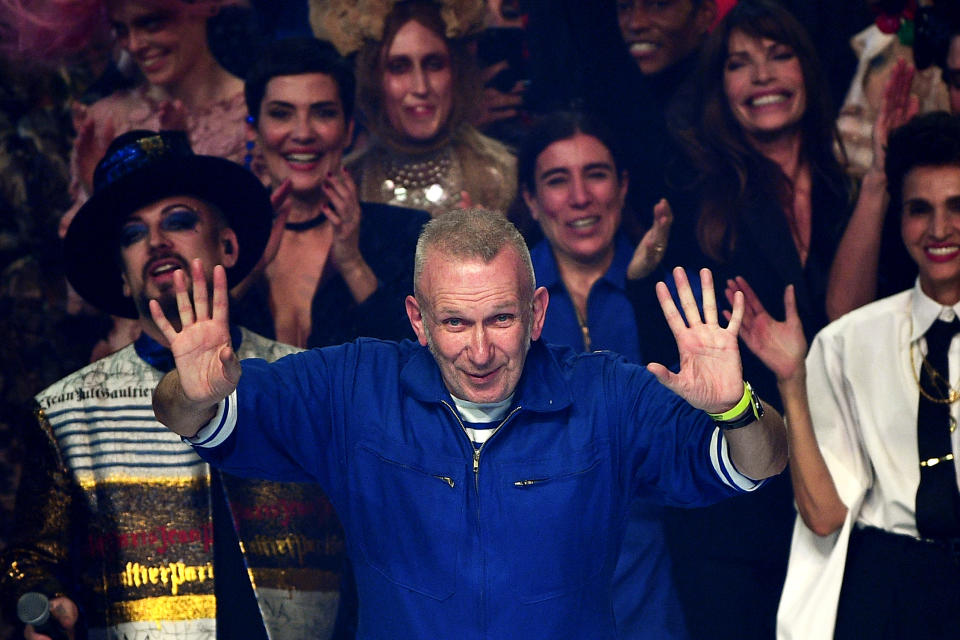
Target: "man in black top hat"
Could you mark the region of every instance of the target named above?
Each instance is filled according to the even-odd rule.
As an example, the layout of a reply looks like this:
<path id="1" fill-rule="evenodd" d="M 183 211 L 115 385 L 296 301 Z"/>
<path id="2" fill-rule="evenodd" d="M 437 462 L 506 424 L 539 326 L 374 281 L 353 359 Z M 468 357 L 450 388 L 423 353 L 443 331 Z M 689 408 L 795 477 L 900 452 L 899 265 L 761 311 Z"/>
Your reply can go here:
<path id="1" fill-rule="evenodd" d="M 173 363 L 166 341 L 149 314 L 147 300 L 158 299 L 172 323 L 181 321 L 172 281 L 175 271 L 212 281 L 212 273 L 190 267 L 195 261 L 226 266 L 228 282 L 238 284 L 259 262 L 271 230 L 272 207 L 267 192 L 252 174 L 226 159 L 194 155 L 182 132 L 131 131 L 115 140 L 96 169 L 94 194 L 74 218 L 64 242 L 66 269 L 71 284 L 84 298 L 110 314 L 139 319 L 143 335 L 129 346 L 61 380 L 35 397 L 39 429 L 25 429 L 36 464 L 25 473 L 17 500 L 18 521 L 11 545 L 0 557 L 0 601 L 11 606 L 27 591 L 46 593 L 55 619 L 82 638 L 81 626 L 97 637 L 203 638 L 330 637 L 337 617 L 343 538 L 331 506 L 317 487 L 235 479 L 211 469 L 187 446 L 156 422 L 150 405 L 152 389 Z M 234 326 L 230 331 L 248 356 L 274 360 L 296 350 Z M 27 625 L 24 638 L 43 638 Z M 199 309 L 211 301 L 195 301 Z"/>
<path id="2" fill-rule="evenodd" d="M 236 284 L 251 271 L 263 253 L 270 231 L 272 210 L 266 190 L 246 169 L 219 157 L 193 155 L 185 135 L 179 132 L 132 131 L 117 138 L 97 168 L 94 177 L 95 194 L 81 209 L 72 222 L 64 242 L 68 276 L 75 289 L 92 304 L 115 315 L 151 322 L 146 303 L 141 301 L 143 287 L 163 292 L 173 288 L 166 286 L 175 267 L 188 268 L 187 260 L 206 254 L 223 256 L 231 284 Z M 153 259 L 168 252 L 177 254 L 164 270 L 152 263 Z M 183 202 L 173 208 L 163 205 L 167 200 Z M 156 229 L 147 221 L 155 217 Z M 141 271 L 149 265 L 152 273 Z M 179 232 L 188 232 L 181 241 Z"/>

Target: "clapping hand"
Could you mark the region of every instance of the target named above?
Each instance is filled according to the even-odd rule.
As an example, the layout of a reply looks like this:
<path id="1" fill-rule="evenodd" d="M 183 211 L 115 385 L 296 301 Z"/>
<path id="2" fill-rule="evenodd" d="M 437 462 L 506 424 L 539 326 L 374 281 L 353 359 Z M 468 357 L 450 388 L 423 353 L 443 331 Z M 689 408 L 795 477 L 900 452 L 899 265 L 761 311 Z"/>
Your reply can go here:
<path id="1" fill-rule="evenodd" d="M 75 171 L 78 179 L 84 189 L 88 193 L 93 193 L 93 187 L 94 175 L 96 167 L 105 154 L 114 136 L 115 128 L 112 119 L 108 118 L 101 122 L 99 128 L 96 120 L 90 113 L 87 107 L 77 104 L 73 109 L 73 117 L 74 125 L 77 135 L 74 145 L 75 161 Z"/>
<path id="2" fill-rule="evenodd" d="M 737 293 L 742 295 L 744 302 L 744 310 L 740 335 L 749 349 L 773 372 L 779 381 L 789 380 L 798 374 L 802 374 L 807 345 L 802 325 L 797 312 L 795 294 L 793 285 L 788 285 L 784 293 L 785 321 L 777 322 L 766 310 L 756 294 L 744 278 L 738 276 L 733 280 L 728 280 L 725 292 L 726 299 L 732 303 Z M 730 316 L 730 312 L 724 311 L 725 316 Z"/>
<path id="3" fill-rule="evenodd" d="M 188 116 L 186 108 L 182 101 L 178 100 L 164 100 L 159 105 L 159 129 L 162 131 L 181 131 L 186 132 L 188 129 Z"/>
<path id="4" fill-rule="evenodd" d="M 641 279 L 650 274 L 661 262 L 669 239 L 670 229 L 673 222 L 673 213 L 668 201 L 662 198 L 653 208 L 653 224 L 643 237 L 637 247 L 627 268 L 627 278 L 632 279 Z"/>
<path id="5" fill-rule="evenodd" d="M 187 290 L 186 279 L 182 269 L 174 272 L 174 285 L 179 315 L 180 329 L 175 328 L 163 312 L 156 299 L 149 302 L 152 319 L 168 343 L 175 360 L 184 399 L 195 407 L 204 408 L 214 405 L 229 395 L 236 388 L 241 372 L 241 365 L 232 347 L 229 329 L 227 281 L 226 273 L 222 265 L 214 266 L 212 305 L 208 292 L 208 286 L 201 259 L 194 259 L 190 265 L 193 290 L 192 302 Z"/>
<path id="6" fill-rule="evenodd" d="M 257 263 L 247 276 L 230 290 L 231 296 L 235 299 L 241 299 L 254 283 L 259 280 L 267 266 L 275 259 L 279 251 L 284 230 L 290 211 L 290 195 L 292 191 L 292 182 L 288 177 L 271 193 L 270 198 L 271 205 L 275 213 L 269 237 L 263 253 Z"/>
<path id="7" fill-rule="evenodd" d="M 359 249 L 359 235 L 361 216 L 361 210 L 356 185 L 350 175 L 345 169 L 341 168 L 330 173 L 324 181 L 322 187 L 328 202 L 321 207 L 333 228 L 333 242 L 331 248 L 331 261 L 341 272 L 364 260 Z"/>
<path id="8" fill-rule="evenodd" d="M 660 363 L 650 363 L 647 368 L 660 382 L 685 399 L 688 403 L 709 413 L 722 413 L 736 405 L 743 395 L 743 378 L 737 336 L 744 310 L 743 294 L 738 292 L 734 297 L 733 311 L 726 329 L 719 326 L 712 274 L 709 269 L 701 269 L 700 274 L 703 297 L 703 317 L 698 308 L 684 269 L 679 266 L 672 271 L 686 323 L 678 310 L 665 283 L 661 281 L 656 284 L 656 293 L 667 322 L 676 340 L 680 357 L 680 372 L 675 374 Z"/>
<path id="9" fill-rule="evenodd" d="M 270 195 L 270 202 L 275 215 L 268 241 L 263 254 L 251 273 L 259 274 L 269 264 L 271 263 L 278 253 L 286 222 L 290 214 L 291 206 L 292 182 L 290 178 L 286 178 Z"/>

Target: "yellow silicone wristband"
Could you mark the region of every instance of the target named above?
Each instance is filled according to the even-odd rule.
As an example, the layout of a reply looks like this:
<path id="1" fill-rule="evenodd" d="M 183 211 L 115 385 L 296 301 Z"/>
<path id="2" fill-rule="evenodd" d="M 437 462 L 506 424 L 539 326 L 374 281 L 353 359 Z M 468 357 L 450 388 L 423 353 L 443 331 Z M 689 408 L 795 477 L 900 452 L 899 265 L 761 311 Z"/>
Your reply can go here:
<path id="1" fill-rule="evenodd" d="M 750 386 L 744 381 L 744 392 L 742 397 L 736 405 L 731 409 L 720 414 L 707 413 L 713 420 L 719 422 L 728 422 L 741 416 L 751 404 L 752 400 L 752 394 L 750 390 Z"/>

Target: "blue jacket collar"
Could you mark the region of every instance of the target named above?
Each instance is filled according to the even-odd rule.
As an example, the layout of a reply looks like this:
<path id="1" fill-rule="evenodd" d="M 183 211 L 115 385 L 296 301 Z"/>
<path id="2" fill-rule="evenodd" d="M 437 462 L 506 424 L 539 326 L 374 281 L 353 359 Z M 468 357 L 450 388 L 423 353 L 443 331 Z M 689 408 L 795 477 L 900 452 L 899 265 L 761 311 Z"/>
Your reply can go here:
<path id="1" fill-rule="evenodd" d="M 537 286 L 543 286 L 552 291 L 563 285 L 555 257 L 548 241 L 544 238 L 531 249 L 531 258 L 537 278 Z M 626 271 L 633 254 L 634 248 L 629 239 L 624 232 L 618 231 L 614 239 L 614 256 L 610 266 L 601 279 L 609 283 L 616 288 L 622 291 L 626 288 Z"/>
<path id="2" fill-rule="evenodd" d="M 557 361 L 557 353 L 539 340 L 532 342 L 526 359 L 524 370 L 515 392 L 514 404 L 535 412 L 550 412 L 563 410 L 572 403 L 572 393 Z M 428 348 L 418 345 L 414 347 L 412 342 L 405 342 L 404 345 L 411 345 L 410 354 L 400 373 L 401 384 L 405 392 L 416 400 L 428 403 L 451 402 L 450 395 L 444 383 L 438 366 Z"/>
<path id="3" fill-rule="evenodd" d="M 153 367 L 165 373 L 171 371 L 175 366 L 174 359 L 170 350 L 156 341 L 145 332 L 141 332 L 141 334 L 134 343 L 135 350 L 139 357 Z M 242 333 L 237 325 L 231 325 L 230 330 L 231 338 L 234 350 L 239 349 L 242 342 Z"/>

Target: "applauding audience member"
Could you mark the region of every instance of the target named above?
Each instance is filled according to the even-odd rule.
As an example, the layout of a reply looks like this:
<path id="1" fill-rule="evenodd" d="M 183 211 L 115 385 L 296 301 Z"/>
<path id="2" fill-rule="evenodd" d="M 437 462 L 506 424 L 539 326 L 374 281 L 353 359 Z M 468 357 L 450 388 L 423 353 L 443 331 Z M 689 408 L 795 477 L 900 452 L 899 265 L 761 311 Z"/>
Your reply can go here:
<path id="1" fill-rule="evenodd" d="M 338 344 L 362 336 L 397 339 L 413 336 L 401 304 L 412 289 L 411 264 L 419 231 L 429 218 L 425 212 L 359 201 L 355 181 L 342 164 L 342 155 L 352 136 L 355 79 L 351 68 L 331 44 L 306 37 L 271 42 L 249 72 L 245 90 L 252 121 L 248 132 L 255 140 L 286 223 L 261 277 L 255 278 L 239 302 L 235 314 L 241 323 L 263 334 L 302 348 Z"/>
<path id="2" fill-rule="evenodd" d="M 545 342 L 568 346 L 579 352 L 610 350 L 635 363 L 643 362 L 643 343 L 635 318 L 652 310 L 633 307 L 629 294 L 629 278 L 646 275 L 658 266 L 673 218 L 665 200 L 658 205 L 655 225 L 636 249 L 621 228 L 621 214 L 629 182 L 613 134 L 595 119 L 582 113 L 558 112 L 546 115 L 531 131 L 518 157 L 519 181 L 524 199 L 545 237 L 530 250 L 537 282 L 551 294 L 542 332 Z M 682 612 L 676 595 L 662 521 L 663 507 L 639 496 L 630 502 L 628 522 L 614 577 L 614 606 L 618 632 L 630 639 L 677 639 L 686 637 Z"/>

